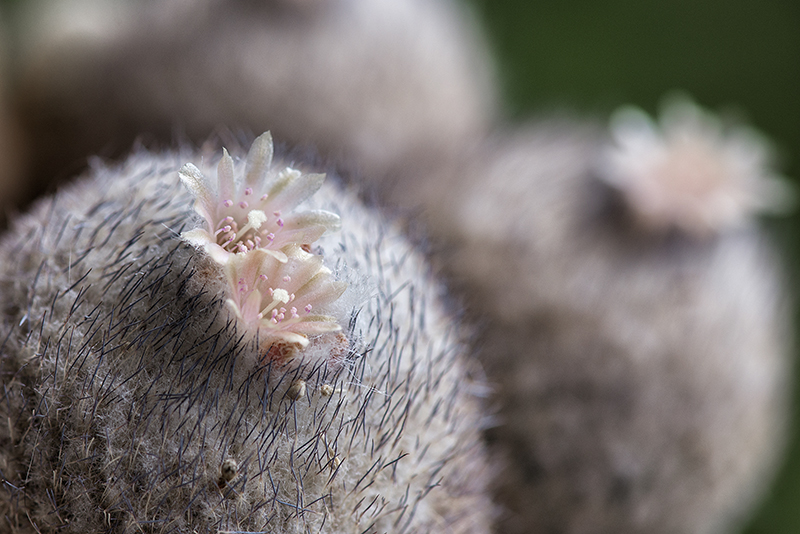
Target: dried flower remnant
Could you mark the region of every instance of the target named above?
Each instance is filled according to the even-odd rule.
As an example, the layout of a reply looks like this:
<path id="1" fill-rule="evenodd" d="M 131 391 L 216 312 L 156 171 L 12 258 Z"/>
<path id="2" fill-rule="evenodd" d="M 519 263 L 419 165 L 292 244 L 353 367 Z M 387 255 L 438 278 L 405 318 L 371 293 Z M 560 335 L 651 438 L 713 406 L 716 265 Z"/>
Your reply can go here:
<path id="1" fill-rule="evenodd" d="M 309 341 L 307 336 L 338 331 L 342 328 L 333 317 L 319 313 L 343 293 L 347 284 L 333 279 L 332 273 L 322 265 L 322 257 L 305 252 L 298 245 L 289 245 L 285 249 L 286 262 L 282 262 L 267 251 L 258 248 L 244 254 L 233 254 L 225 266 L 231 297 L 227 301 L 238 317 L 249 327 L 258 333 L 264 346 L 275 344 L 290 344 L 305 347 Z"/>
<path id="2" fill-rule="evenodd" d="M 238 472 L 238 464 L 234 458 L 226 458 L 221 466 L 220 473 L 217 483 L 218 488 L 221 489 L 225 487 L 229 482 L 235 478 Z"/>
<path id="3" fill-rule="evenodd" d="M 658 125 L 641 110 L 627 107 L 616 112 L 611 119 L 611 132 L 615 145 L 607 150 L 601 178 L 621 193 L 637 221 L 646 228 L 657 230 L 679 229 L 690 235 L 701 237 L 714 234 L 725 228 L 740 225 L 752 213 L 762 211 L 781 211 L 789 205 L 792 195 L 787 185 L 770 171 L 771 151 L 768 141 L 756 131 L 742 126 L 726 127 L 717 118 L 686 99 L 673 101 L 664 108 Z"/>
<path id="4" fill-rule="evenodd" d="M 324 210 L 314 210 L 296 213 L 288 212 L 319 189 L 325 178 L 325 174 L 305 174 L 289 167 L 277 172 L 271 169 L 273 150 L 271 134 L 267 132 L 258 137 L 253 143 L 247 157 L 244 179 L 237 181 L 234 176 L 234 162 L 225 149 L 217 168 L 217 184 L 211 183 L 196 166 L 188 162 L 179 172 L 182 182 L 195 197 L 195 210 L 205 219 L 207 227 L 183 232 L 182 237 L 188 242 L 205 250 L 217 262 L 225 264 L 232 254 L 261 249 L 285 262 L 287 257 L 281 249 L 290 244 L 307 245 L 314 242 L 327 231 L 338 229 L 341 223 L 338 215 Z"/>
<path id="5" fill-rule="evenodd" d="M 305 396 L 307 387 L 305 381 L 301 379 L 296 379 L 298 380 L 294 380 L 287 391 L 287 395 L 292 401 L 296 401 L 300 398 Z"/>

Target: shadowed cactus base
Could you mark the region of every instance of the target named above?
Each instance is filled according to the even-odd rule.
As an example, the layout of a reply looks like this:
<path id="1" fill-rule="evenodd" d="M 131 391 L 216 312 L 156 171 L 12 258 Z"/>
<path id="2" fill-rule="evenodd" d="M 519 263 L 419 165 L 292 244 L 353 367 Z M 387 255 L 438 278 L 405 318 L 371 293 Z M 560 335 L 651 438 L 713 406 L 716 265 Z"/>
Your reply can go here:
<path id="1" fill-rule="evenodd" d="M 325 184 L 311 207 L 340 213 L 344 224 L 341 232 L 323 237 L 315 246 L 330 268 L 351 287 L 328 311 L 344 325 L 344 331 L 318 337 L 288 362 L 279 363 L 257 350 L 258 340 L 242 335 L 234 314 L 224 304 L 224 279 L 219 266 L 178 237 L 192 226 L 192 199 L 179 183 L 178 170 L 185 161 L 201 161 L 197 154 L 155 156 L 142 152 L 115 169 L 96 168 L 89 177 L 38 203 L 29 215 L 19 218 L 1 243 L 0 287 L 3 317 L 0 369 L 2 378 L 0 449 L 2 531 L 16 532 L 378 532 L 487 532 L 490 507 L 483 486 L 484 454 L 479 437 L 481 418 L 475 393 L 482 390 L 463 360 L 458 330 L 442 308 L 425 264 L 395 229 L 334 185 Z"/>

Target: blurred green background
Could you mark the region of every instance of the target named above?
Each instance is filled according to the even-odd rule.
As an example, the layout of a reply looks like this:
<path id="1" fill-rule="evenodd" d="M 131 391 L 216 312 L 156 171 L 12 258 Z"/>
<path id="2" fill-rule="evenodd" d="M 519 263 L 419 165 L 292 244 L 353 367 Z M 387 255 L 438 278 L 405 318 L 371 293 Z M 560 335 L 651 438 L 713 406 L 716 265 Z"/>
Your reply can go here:
<path id="1" fill-rule="evenodd" d="M 633 103 L 654 114 L 661 98 L 672 90 L 686 90 L 699 104 L 716 111 L 732 111 L 773 138 L 781 158 L 780 170 L 798 184 L 800 168 L 800 1 L 788 0 L 462 0 L 474 7 L 489 37 L 490 44 L 498 61 L 508 118 L 518 122 L 555 109 L 605 116 L 622 103 Z M 796 391 L 794 423 L 789 455 L 769 496 L 746 530 L 748 534 L 800 533 L 800 396 Z M 793 287 L 798 288 L 800 257 L 800 216 L 793 216 L 767 221 L 786 253 L 787 271 L 793 275 Z"/>

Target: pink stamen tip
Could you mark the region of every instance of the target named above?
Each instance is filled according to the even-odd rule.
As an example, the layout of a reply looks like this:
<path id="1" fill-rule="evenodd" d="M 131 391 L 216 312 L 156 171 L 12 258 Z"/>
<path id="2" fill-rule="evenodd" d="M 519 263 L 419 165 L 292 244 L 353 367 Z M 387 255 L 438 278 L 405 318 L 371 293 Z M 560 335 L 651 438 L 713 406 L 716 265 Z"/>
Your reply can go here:
<path id="1" fill-rule="evenodd" d="M 282 219 L 280 218 L 278 218 L 277 221 L 276 221 L 279 227 L 283 227 L 284 225 L 284 223 Z"/>
<path id="2" fill-rule="evenodd" d="M 268 279 L 267 275 L 263 274 L 262 273 L 259 277 L 259 279 L 263 281 L 267 281 Z"/>
<path id="3" fill-rule="evenodd" d="M 312 305 L 310 304 L 309 304 L 304 307 L 306 313 L 310 313 L 312 309 Z"/>
<path id="4" fill-rule="evenodd" d="M 222 223 L 230 223 L 234 222 L 234 218 L 231 216 L 226 216 L 222 221 Z M 232 201 L 227 201 L 225 202 L 230 202 L 232 206 Z"/>
<path id="5" fill-rule="evenodd" d="M 267 234 L 267 238 L 270 242 L 274 241 L 275 237 L 276 236 L 272 233 L 268 233 L 270 234 Z"/>
<path id="6" fill-rule="evenodd" d="M 246 188 L 244 192 L 245 195 L 251 195 L 253 192 L 252 188 Z"/>
<path id="7" fill-rule="evenodd" d="M 268 197 L 269 196 L 268 194 L 264 194 L 260 199 L 261 201 L 265 201 Z"/>
<path id="8" fill-rule="evenodd" d="M 287 275 L 283 277 L 283 281 L 287 283 L 291 281 L 291 277 L 288 275 Z"/>
<path id="9" fill-rule="evenodd" d="M 272 311 L 272 317 L 273 319 L 277 317 L 278 313 L 278 310 L 274 309 Z"/>
<path id="10" fill-rule="evenodd" d="M 249 205 L 246 201 L 242 201 L 240 202 L 239 203 L 239 207 L 243 209 L 247 209 Z"/>
<path id="11" fill-rule="evenodd" d="M 227 200 L 223 201 L 223 206 L 227 207 L 231 207 L 233 205 L 233 201 L 231 200 Z"/>
<path id="12" fill-rule="evenodd" d="M 292 293 L 290 296 L 289 302 L 291 302 L 295 300 L 295 294 Z"/>
<path id="13" fill-rule="evenodd" d="M 270 296 L 273 296 L 274 290 L 274 289 L 270 287 L 269 289 L 268 287 L 268 292 Z"/>
<path id="14" fill-rule="evenodd" d="M 281 212 L 280 211 L 277 211 L 273 212 L 273 214 L 275 217 L 279 217 L 281 216 Z"/>

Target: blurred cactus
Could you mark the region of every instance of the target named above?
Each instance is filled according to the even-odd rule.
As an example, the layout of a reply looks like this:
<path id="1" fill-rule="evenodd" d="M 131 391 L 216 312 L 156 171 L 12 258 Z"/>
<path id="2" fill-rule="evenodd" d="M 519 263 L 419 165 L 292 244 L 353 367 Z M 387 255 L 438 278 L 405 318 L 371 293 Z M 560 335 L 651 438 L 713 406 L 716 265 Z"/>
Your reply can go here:
<path id="1" fill-rule="evenodd" d="M 786 296 L 773 250 L 749 213 L 738 214 L 732 226 L 705 227 L 701 235 L 684 230 L 683 220 L 668 228 L 639 225 L 631 196 L 600 178 L 613 145 L 601 127 L 566 121 L 551 121 L 493 137 L 450 176 L 433 180 L 424 195 L 431 229 L 446 246 L 439 261 L 466 298 L 468 311 L 485 326 L 476 342 L 499 403 L 498 425 L 488 433 L 491 451 L 507 463 L 497 482 L 499 502 L 509 509 L 499 528 L 504 532 L 725 533 L 749 513 L 773 472 L 784 438 L 787 409 L 789 335 Z M 752 168 L 756 182 L 764 171 Z M 677 169 L 686 163 L 678 152 Z M 696 206 L 717 209 L 713 202 Z M 722 181 L 718 187 L 739 187 Z"/>
<path id="2" fill-rule="evenodd" d="M 269 129 L 282 141 L 308 146 L 345 167 L 375 181 L 431 165 L 466 141 L 485 132 L 492 120 L 495 99 L 489 64 L 478 33 L 461 6 L 449 0 L 335 0 L 322 2 L 215 0 L 195 2 L 121 2 L 117 0 L 47 0 L 30 3 L 25 11 L 20 74 L 16 91 L 30 137 L 47 157 L 36 158 L 34 174 L 46 182 L 58 174 L 78 168 L 89 154 L 117 155 L 126 151 L 137 137 L 147 144 L 169 144 L 181 133 L 198 143 L 222 127 L 249 128 L 255 134 Z"/>

